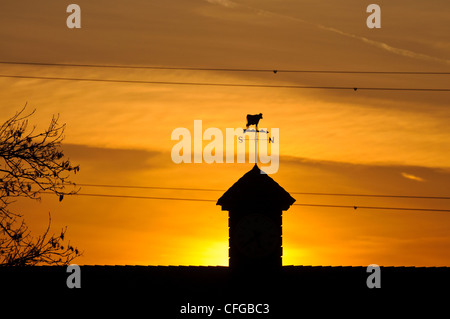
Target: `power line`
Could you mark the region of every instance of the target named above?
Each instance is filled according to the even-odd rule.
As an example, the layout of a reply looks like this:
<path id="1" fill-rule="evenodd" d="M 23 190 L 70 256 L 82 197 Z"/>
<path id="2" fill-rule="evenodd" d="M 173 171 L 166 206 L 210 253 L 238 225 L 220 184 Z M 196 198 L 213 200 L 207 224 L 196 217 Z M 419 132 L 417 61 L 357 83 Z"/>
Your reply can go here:
<path id="1" fill-rule="evenodd" d="M 450 196 L 433 196 L 411 195 L 399 195 L 377 194 L 367 194 L 345 193 L 338 193 L 316 192 L 290 192 L 290 194 L 304 195 L 321 196 L 330 196 L 353 197 L 363 197 L 386 198 L 397 198 L 420 199 L 436 199 L 449 200 Z M 89 187 L 112 188 L 144 189 L 167 190 L 197 191 L 218 192 L 222 192 L 227 190 L 224 189 L 202 188 L 176 187 L 170 187 L 148 186 L 119 185 L 102 184 L 76 183 L 76 186 Z"/>
<path id="2" fill-rule="evenodd" d="M 317 207 L 336 208 L 350 208 L 355 210 L 358 209 L 364 209 L 385 210 L 393 210 L 414 211 L 423 211 L 444 212 L 450 212 L 450 209 L 444 209 L 424 208 L 420 208 L 398 207 L 382 207 L 374 206 L 344 205 L 338 205 L 316 204 L 295 204 L 295 203 L 292 205 L 297 206 Z"/>
<path id="3" fill-rule="evenodd" d="M 332 196 L 353 197 L 364 197 L 385 198 L 398 198 L 419 199 L 443 199 L 447 200 L 450 199 L 450 197 L 444 196 L 431 196 L 409 195 L 398 195 L 376 194 L 361 194 L 339 193 L 321 193 L 301 192 L 291 192 L 291 194 L 311 195 L 326 196 Z"/>
<path id="4" fill-rule="evenodd" d="M 121 185 L 99 184 L 94 184 L 76 183 L 76 186 L 91 187 L 95 187 L 116 188 L 121 188 L 142 189 L 148 189 L 169 190 L 173 190 L 194 191 L 215 191 L 213 192 L 222 191 L 226 191 L 222 189 L 197 188 L 177 187 L 170 187 L 148 186 L 143 186 Z"/>
<path id="5" fill-rule="evenodd" d="M 71 194 L 69 195 L 84 196 L 103 197 L 120 198 L 141 199 L 165 200 L 186 201 L 190 201 L 209 202 L 216 202 L 216 200 L 210 199 L 204 199 L 186 198 L 164 197 L 143 196 L 125 195 L 100 194 L 82 193 L 74 193 L 76 194 Z"/>
<path id="6" fill-rule="evenodd" d="M 295 203 L 294 202 L 293 206 L 315 207 L 334 208 L 348 208 L 356 210 L 357 209 L 387 210 L 415 211 L 444 212 L 450 212 L 450 209 L 419 208 L 401 207 L 358 206 L 356 205 L 339 205 L 317 204 Z M 186 198 L 170 197 L 162 197 L 144 196 L 122 195 L 103 194 L 81 193 L 69 194 L 75 196 L 85 196 L 96 197 L 117 198 L 139 199 L 156 200 L 161 200 L 184 201 L 207 202 L 217 202 L 217 200 L 209 199 Z M 45 194 L 54 194 L 49 192 L 45 192 Z"/>
<path id="7" fill-rule="evenodd" d="M 204 71 L 235 72 L 260 72 L 283 73 L 314 73 L 337 74 L 387 74 L 394 75 L 392 74 L 405 75 L 450 75 L 450 72 L 419 71 L 362 71 L 340 70 L 310 70 L 288 69 L 267 69 L 257 68 L 253 69 L 241 68 L 215 68 L 193 67 L 178 67 L 156 66 L 143 66 L 123 65 L 101 64 L 86 64 L 64 63 L 29 62 L 4 61 L 0 61 L 0 64 L 19 65 L 46 66 L 71 67 L 102 68 L 134 69 L 166 70 Z"/>
<path id="8" fill-rule="evenodd" d="M 309 86 L 287 85 L 277 85 L 255 84 L 243 84 L 221 83 L 193 82 L 181 82 L 159 81 L 129 80 L 107 79 L 94 79 L 66 77 L 52 77 L 36 76 L 14 75 L 0 75 L 0 77 L 7 78 L 33 79 L 46 80 L 56 80 L 75 81 L 98 82 L 121 83 L 146 84 L 167 85 L 207 86 L 228 87 L 266 88 L 275 88 L 298 89 L 347 90 L 355 90 L 353 91 L 361 90 L 384 91 L 419 91 L 442 92 L 450 92 L 450 89 L 436 88 L 406 88 L 372 87 L 359 87 L 337 86 Z"/>

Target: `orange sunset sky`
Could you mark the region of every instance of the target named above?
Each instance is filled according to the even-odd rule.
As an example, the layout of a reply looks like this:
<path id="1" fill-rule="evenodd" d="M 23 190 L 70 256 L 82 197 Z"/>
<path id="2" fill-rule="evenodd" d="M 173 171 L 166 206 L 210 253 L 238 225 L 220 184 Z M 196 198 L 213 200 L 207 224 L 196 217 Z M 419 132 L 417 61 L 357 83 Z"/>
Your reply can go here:
<path id="1" fill-rule="evenodd" d="M 251 168 L 253 164 L 176 164 L 171 161 L 172 131 L 181 126 L 193 131 L 194 120 L 203 120 L 203 128 L 216 127 L 220 129 L 244 127 L 246 114 L 264 113 L 259 127 L 280 129 L 280 170 L 270 176 L 289 192 L 315 192 L 439 196 L 450 196 L 450 92 L 337 90 L 201 86 L 65 81 L 0 77 L 0 118 L 3 122 L 26 104 L 37 112 L 30 121 L 42 130 L 47 126 L 53 114 L 60 114 L 60 121 L 67 124 L 63 149 L 72 162 L 80 165 L 81 171 L 71 179 L 76 183 L 95 184 L 227 189 Z M 450 2 L 443 0 L 375 1 L 381 8 L 381 29 L 368 29 L 366 8 L 372 1 L 248 0 L 75 1 L 81 8 L 81 29 L 68 29 L 66 8 L 70 1 L 22 1 L 3 1 L 0 5 L 0 61 L 212 68 L 320 70 L 450 72 Z M 228 265 L 228 241 L 227 214 L 212 202 L 177 201 L 78 196 L 67 197 L 60 203 L 56 196 L 43 195 L 42 202 L 21 201 L 16 204 L 35 235 L 46 229 L 49 210 L 52 214 L 52 228 L 56 233 L 67 224 L 67 238 L 85 254 L 74 261 L 79 264 Z M 283 265 L 381 265 L 450 266 L 450 213 L 309 207 L 293 206 L 283 214 Z M 332 74 L 124 69 L 0 64 L 0 75 L 12 75 L 156 81 L 315 86 L 449 88 L 449 75 Z M 297 203 L 450 209 L 450 200 L 316 196 L 292 194 Z M 81 187 L 80 193 L 213 199 L 217 200 L 224 192 Z"/>

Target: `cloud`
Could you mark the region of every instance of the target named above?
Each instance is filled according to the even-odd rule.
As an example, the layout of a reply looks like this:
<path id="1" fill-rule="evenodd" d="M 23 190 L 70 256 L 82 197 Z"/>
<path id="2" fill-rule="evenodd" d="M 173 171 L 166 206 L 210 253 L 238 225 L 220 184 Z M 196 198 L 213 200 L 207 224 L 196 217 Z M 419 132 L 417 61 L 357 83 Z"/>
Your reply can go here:
<path id="1" fill-rule="evenodd" d="M 391 46 L 383 42 L 379 41 L 372 40 L 362 36 L 360 36 L 350 33 L 345 32 L 335 28 L 329 27 L 319 24 L 315 24 L 318 28 L 336 33 L 343 36 L 359 40 L 365 43 L 376 47 L 394 54 L 400 55 L 406 57 L 418 59 L 426 61 L 438 62 L 450 65 L 450 60 L 434 57 L 429 55 L 423 54 L 408 50 Z M 299 20 L 303 22 L 310 23 L 304 20 Z"/>
<path id="2" fill-rule="evenodd" d="M 237 4 L 229 0 L 205 0 L 208 2 L 212 4 L 216 4 L 221 5 L 228 8 L 233 8 L 237 6 Z"/>
<path id="3" fill-rule="evenodd" d="M 422 182 L 426 181 L 423 178 L 410 174 L 403 172 L 400 174 L 405 178 L 416 181 Z"/>
<path id="4" fill-rule="evenodd" d="M 64 143 L 62 147 L 63 151 L 73 163 L 80 166 L 81 170 L 77 177 L 84 179 L 86 178 L 90 179 L 103 180 L 107 179 L 111 180 L 123 178 L 128 178 L 133 174 L 140 174 L 145 171 L 157 169 L 160 169 L 170 162 L 170 157 L 160 152 L 151 150 L 127 149 L 121 149 L 100 147 L 96 147 L 78 144 L 68 144 Z"/>
<path id="5" fill-rule="evenodd" d="M 262 15 L 276 17 L 311 25 L 323 30 L 335 33 L 345 37 L 355 39 L 388 52 L 398 55 L 425 61 L 437 62 L 450 65 L 450 60 L 436 57 L 392 46 L 384 42 L 372 40 L 363 36 L 361 36 L 343 31 L 336 28 L 330 27 L 303 19 L 284 14 L 278 13 L 268 10 L 261 9 L 246 5 L 239 5 L 253 11 L 258 15 Z M 232 2 L 228 0 L 206 0 L 211 3 L 216 3 L 233 8 L 238 6 L 238 4 Z M 224 3 L 231 3 L 232 5 L 227 5 Z"/>
<path id="6" fill-rule="evenodd" d="M 280 156 L 280 171 L 274 176 L 282 185 L 286 185 L 287 189 L 294 190 L 305 189 L 309 191 L 346 193 L 387 194 L 397 195 L 402 194 L 421 194 L 432 196 L 447 196 L 446 191 L 450 186 L 450 173 L 448 169 L 395 164 L 360 164 L 310 159 L 290 156 Z M 410 206 L 416 204 L 412 202 L 393 201 L 384 203 L 394 206 Z M 422 205 L 433 207 L 437 203 L 430 201 Z M 373 205 L 374 201 L 367 201 L 366 205 Z M 344 204 L 351 204 L 350 200 Z M 445 205 L 438 207 L 445 209 Z"/>

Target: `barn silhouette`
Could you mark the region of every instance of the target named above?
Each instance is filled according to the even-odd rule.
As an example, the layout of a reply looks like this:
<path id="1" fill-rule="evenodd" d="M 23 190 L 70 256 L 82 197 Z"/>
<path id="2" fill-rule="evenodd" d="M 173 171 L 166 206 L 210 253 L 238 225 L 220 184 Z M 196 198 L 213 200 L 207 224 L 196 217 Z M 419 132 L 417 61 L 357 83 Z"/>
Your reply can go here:
<path id="1" fill-rule="evenodd" d="M 282 212 L 287 210 L 296 201 L 290 194 L 270 177 L 259 169 L 256 163 L 253 168 L 242 177 L 221 196 L 216 203 L 224 210 L 229 211 L 229 266 L 231 270 L 237 272 L 272 271 L 280 270 L 282 266 Z"/>
<path id="2" fill-rule="evenodd" d="M 307 315 L 321 317 L 342 314 L 348 317 L 360 317 L 364 314 L 403 317 L 414 314 L 421 310 L 426 311 L 428 317 L 433 317 L 433 313 L 447 313 L 447 290 L 450 283 L 450 269 L 446 267 L 381 267 L 381 288 L 368 288 L 366 281 L 369 275 L 365 266 L 348 267 L 336 266 L 282 266 L 282 212 L 288 210 L 295 200 L 277 183 L 255 165 L 219 198 L 217 205 L 229 212 L 230 267 L 206 266 L 115 266 L 87 265 L 81 266 L 81 289 L 69 289 L 66 284 L 67 274 L 65 266 L 0 267 L 0 287 L 4 306 L 19 301 L 24 305 L 21 314 L 35 315 L 45 308 L 54 311 L 88 313 L 92 316 L 118 315 L 118 311 L 130 317 L 134 315 L 145 315 L 150 318 L 296 318 Z M 186 306 L 214 306 L 215 310 L 210 316 L 203 314 L 181 314 L 180 309 Z M 248 313 L 250 305 L 269 305 L 269 313 Z M 246 313 L 226 313 L 233 307 L 225 305 L 245 305 Z"/>

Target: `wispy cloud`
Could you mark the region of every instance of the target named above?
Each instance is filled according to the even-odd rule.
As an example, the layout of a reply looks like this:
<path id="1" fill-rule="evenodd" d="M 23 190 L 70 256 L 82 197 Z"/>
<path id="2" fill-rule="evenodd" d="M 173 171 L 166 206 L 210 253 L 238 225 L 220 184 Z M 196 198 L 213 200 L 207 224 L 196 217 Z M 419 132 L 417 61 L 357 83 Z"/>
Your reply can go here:
<path id="1" fill-rule="evenodd" d="M 416 181 L 422 182 L 426 181 L 423 178 L 410 174 L 403 172 L 401 174 L 404 178 Z"/>
<path id="2" fill-rule="evenodd" d="M 228 8 L 233 8 L 237 6 L 238 5 L 234 2 L 229 0 L 205 0 L 208 2 L 212 4 L 216 4 L 221 5 Z"/>
<path id="3" fill-rule="evenodd" d="M 391 53 L 394 54 L 424 61 L 437 62 L 450 65 L 450 60 L 441 58 L 396 47 L 394 47 L 384 42 L 372 40 L 366 37 L 342 31 L 342 30 L 320 24 L 303 19 L 284 14 L 277 13 L 272 11 L 261 9 L 246 5 L 239 4 L 228 0 L 206 0 L 207 2 L 224 6 L 229 8 L 244 7 L 253 11 L 258 15 L 262 15 L 276 17 L 311 25 L 323 30 L 335 33 L 345 37 L 354 39 L 365 43 Z"/>
<path id="4" fill-rule="evenodd" d="M 343 36 L 359 40 L 365 43 L 376 47 L 394 54 L 426 61 L 437 62 L 445 63 L 450 65 L 450 60 L 446 59 L 439 58 L 405 49 L 394 47 L 383 42 L 379 41 L 372 40 L 362 36 L 360 36 L 350 33 L 345 32 L 335 28 L 329 27 L 319 24 L 314 24 L 321 29 L 333 32 Z M 310 23 L 303 20 L 301 21 L 303 22 Z"/>

